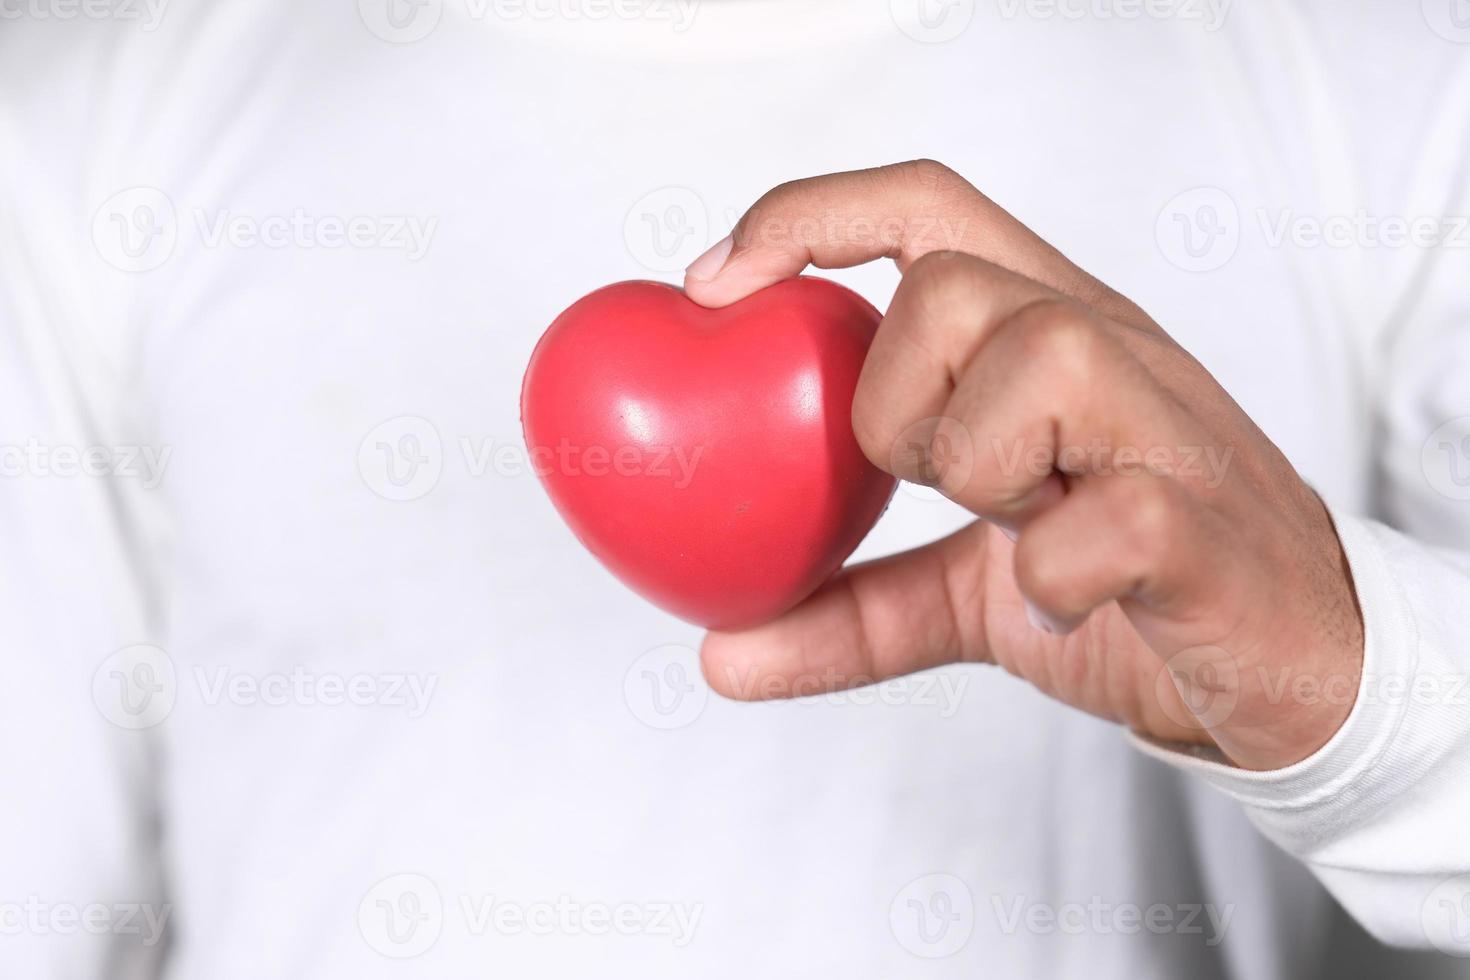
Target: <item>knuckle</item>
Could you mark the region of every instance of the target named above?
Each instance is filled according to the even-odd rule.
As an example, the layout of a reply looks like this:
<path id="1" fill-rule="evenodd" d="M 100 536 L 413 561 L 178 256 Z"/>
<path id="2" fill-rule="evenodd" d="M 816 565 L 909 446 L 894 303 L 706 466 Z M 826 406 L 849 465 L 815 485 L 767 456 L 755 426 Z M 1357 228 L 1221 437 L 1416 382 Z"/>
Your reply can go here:
<path id="1" fill-rule="evenodd" d="M 948 309 L 957 304 L 964 305 L 974 302 L 969 256 L 952 250 L 935 250 L 922 255 L 911 264 L 904 275 L 901 286 L 912 296 L 916 296 L 926 308 Z"/>
<path id="2" fill-rule="evenodd" d="M 1126 491 L 1123 495 L 1123 513 L 1120 517 L 1120 526 L 1127 536 L 1128 547 L 1141 558 L 1147 560 L 1162 554 L 1174 539 L 1179 528 L 1180 510 L 1166 480 L 1143 477 L 1120 477 L 1114 477 Z"/>
<path id="3" fill-rule="evenodd" d="M 1087 315 L 1066 300 L 1044 299 L 1027 306 L 1018 317 L 1024 352 L 1035 364 L 1044 364 L 1048 372 L 1070 378 L 1087 377 L 1096 366 L 1100 345 L 1099 334 Z"/>
<path id="4" fill-rule="evenodd" d="M 919 158 L 894 165 L 895 169 L 906 178 L 924 186 L 928 189 L 941 190 L 949 190 L 966 183 L 958 173 L 948 166 L 931 158 Z"/>
<path id="5" fill-rule="evenodd" d="M 1061 608 L 1067 606 L 1068 566 L 1064 556 L 1057 556 L 1054 551 L 1037 547 L 1035 540 L 1028 541 L 1024 533 L 1019 540 L 1015 556 L 1014 573 L 1017 585 L 1025 596 L 1044 605 Z"/>
<path id="6" fill-rule="evenodd" d="M 937 248 L 952 249 L 971 239 L 968 231 L 976 206 L 984 198 L 964 177 L 946 165 L 931 159 L 918 159 L 881 169 L 877 179 L 896 199 L 903 202 L 903 212 L 899 219 L 903 229 L 902 240 L 910 255 L 928 252 Z"/>

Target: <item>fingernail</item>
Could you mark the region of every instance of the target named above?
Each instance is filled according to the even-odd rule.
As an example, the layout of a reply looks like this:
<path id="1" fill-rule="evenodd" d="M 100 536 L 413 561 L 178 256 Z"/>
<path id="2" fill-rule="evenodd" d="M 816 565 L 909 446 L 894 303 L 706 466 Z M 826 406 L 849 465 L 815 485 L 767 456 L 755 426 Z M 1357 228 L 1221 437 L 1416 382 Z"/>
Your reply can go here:
<path id="1" fill-rule="evenodd" d="M 732 250 L 733 244 L 733 236 L 727 235 L 690 264 L 686 270 L 686 278 L 702 283 L 711 281 L 719 274 Z"/>
<path id="2" fill-rule="evenodd" d="M 1040 610 L 1028 599 L 1023 598 L 1023 605 L 1028 622 L 1036 629 L 1049 634 L 1058 635 L 1063 635 L 1070 632 L 1063 624 Z"/>

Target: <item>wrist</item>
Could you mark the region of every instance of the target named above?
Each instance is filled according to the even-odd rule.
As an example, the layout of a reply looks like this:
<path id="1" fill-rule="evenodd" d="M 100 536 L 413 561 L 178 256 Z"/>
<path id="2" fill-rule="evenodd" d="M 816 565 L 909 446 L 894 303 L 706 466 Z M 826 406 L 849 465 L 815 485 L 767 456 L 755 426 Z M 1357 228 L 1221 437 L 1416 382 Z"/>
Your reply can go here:
<path id="1" fill-rule="evenodd" d="M 1269 648 L 1286 654 L 1239 676 L 1238 709 L 1210 733 L 1222 753 L 1240 768 L 1264 771 L 1288 767 L 1316 753 L 1339 731 L 1351 713 L 1362 685 L 1365 641 L 1363 617 L 1345 552 L 1323 505 L 1326 537 L 1321 562 L 1308 564 L 1325 570 L 1315 583 L 1294 591 L 1308 600 L 1297 604 L 1292 619 L 1267 633 L 1276 638 Z"/>

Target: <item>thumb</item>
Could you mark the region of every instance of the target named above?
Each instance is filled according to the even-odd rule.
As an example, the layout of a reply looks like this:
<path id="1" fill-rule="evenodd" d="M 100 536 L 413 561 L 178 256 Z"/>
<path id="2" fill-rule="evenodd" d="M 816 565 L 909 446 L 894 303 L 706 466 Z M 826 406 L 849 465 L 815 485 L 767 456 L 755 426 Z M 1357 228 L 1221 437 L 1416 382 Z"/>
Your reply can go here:
<path id="1" fill-rule="evenodd" d="M 943 539 L 915 550 L 847 568 L 808 599 L 771 623 L 739 632 L 710 632 L 704 642 L 700 657 L 706 679 L 717 693 L 739 700 L 763 700 L 816 694 L 856 687 L 948 663 L 985 658 L 978 605 L 982 598 L 987 525 L 978 521 Z"/>

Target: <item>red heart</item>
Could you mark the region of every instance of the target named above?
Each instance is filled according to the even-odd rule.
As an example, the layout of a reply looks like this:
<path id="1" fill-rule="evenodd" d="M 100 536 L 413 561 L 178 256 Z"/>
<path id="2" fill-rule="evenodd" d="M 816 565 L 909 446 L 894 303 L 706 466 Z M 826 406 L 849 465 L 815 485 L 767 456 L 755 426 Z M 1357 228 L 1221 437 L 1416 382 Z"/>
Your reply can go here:
<path id="1" fill-rule="evenodd" d="M 577 301 L 553 322 L 534 350 L 522 386 L 522 423 L 531 459 L 552 501 L 583 544 L 611 571 L 642 596 L 682 618 L 710 628 L 735 629 L 767 622 L 804 599 L 839 568 L 885 509 L 896 482 L 864 458 L 851 429 L 850 414 L 858 373 L 881 316 L 856 293 L 827 280 L 805 277 L 780 282 L 724 309 L 705 309 L 668 284 L 635 281 L 606 286 Z"/>

